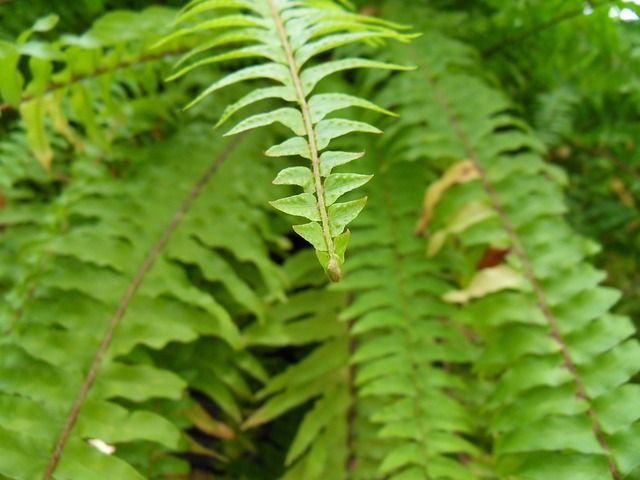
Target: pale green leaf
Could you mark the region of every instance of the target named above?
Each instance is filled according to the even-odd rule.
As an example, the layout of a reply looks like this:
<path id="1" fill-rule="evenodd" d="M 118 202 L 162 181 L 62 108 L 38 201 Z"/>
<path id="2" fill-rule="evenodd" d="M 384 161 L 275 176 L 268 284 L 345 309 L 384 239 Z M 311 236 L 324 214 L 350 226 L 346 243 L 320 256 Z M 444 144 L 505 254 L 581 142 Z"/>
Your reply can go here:
<path id="1" fill-rule="evenodd" d="M 321 227 L 318 223 L 312 222 L 306 224 L 293 226 L 293 228 L 299 235 L 310 243 L 315 249 L 319 251 L 326 252 L 328 249 Z"/>
<path id="2" fill-rule="evenodd" d="M 357 216 L 362 210 L 367 200 L 367 196 L 361 199 L 343 203 L 334 204 L 328 209 L 330 232 L 332 237 L 339 235 L 343 232 L 347 224 L 357 217 Z"/>
<path id="3" fill-rule="evenodd" d="M 640 405 L 640 385 L 628 384 L 610 391 L 599 397 L 592 403 L 597 415 L 600 423 L 604 431 L 609 434 L 612 434 L 631 425 L 640 418 L 640 409 L 632 408 L 627 408 L 628 405 Z"/>
<path id="4" fill-rule="evenodd" d="M 262 57 L 277 63 L 283 63 L 284 59 L 281 52 L 277 51 L 274 47 L 266 45 L 260 46 L 250 46 L 241 48 L 217 55 L 211 56 L 196 62 L 185 67 L 168 77 L 165 81 L 171 81 L 181 77 L 196 68 L 206 65 L 232 60 L 257 57 Z"/>
<path id="5" fill-rule="evenodd" d="M 277 176 L 273 181 L 273 184 L 280 185 L 294 185 L 301 186 L 306 192 L 312 187 L 314 182 L 311 170 L 307 167 L 290 167 L 280 171 Z"/>
<path id="6" fill-rule="evenodd" d="M 295 53 L 295 61 L 300 69 L 308 60 L 314 56 L 340 46 L 361 41 L 377 38 L 394 38 L 401 39 L 403 36 L 391 30 L 385 31 L 375 31 L 353 32 L 335 34 L 326 36 L 314 42 L 308 43 L 300 48 Z"/>
<path id="7" fill-rule="evenodd" d="M 312 221 L 320 221 L 320 214 L 318 209 L 316 197 L 312 194 L 308 193 L 303 193 L 297 195 L 270 202 L 271 205 L 282 212 L 292 215 L 305 217 Z"/>
<path id="8" fill-rule="evenodd" d="M 465 303 L 474 298 L 480 298 L 492 293 L 507 289 L 522 289 L 524 284 L 524 279 L 521 274 L 508 265 L 501 264 L 497 266 L 483 269 L 477 271 L 467 288 L 449 292 L 442 297 L 445 301 L 453 303 Z"/>
<path id="9" fill-rule="evenodd" d="M 130 412 L 121 406 L 110 402 L 87 400 L 84 404 L 76 426 L 78 435 L 84 438 L 98 438 L 110 444 L 139 440 L 143 439 L 160 443 L 171 449 L 179 448 L 181 433 L 177 427 L 163 416 L 149 411 L 139 410 Z"/>
<path id="10" fill-rule="evenodd" d="M 362 157 L 365 153 L 364 151 L 355 153 L 336 151 L 326 151 L 321 154 L 320 159 L 320 172 L 322 176 L 326 177 L 330 175 L 333 168 L 345 164 Z"/>
<path id="11" fill-rule="evenodd" d="M 265 153 L 265 155 L 273 157 L 286 156 L 301 156 L 310 160 L 311 155 L 308 143 L 306 139 L 302 137 L 293 137 L 280 144 L 270 147 Z"/>
<path id="12" fill-rule="evenodd" d="M 220 119 L 216 124 L 216 128 L 223 124 L 223 123 L 235 113 L 243 108 L 261 100 L 272 98 L 280 98 L 286 101 L 293 102 L 296 97 L 294 87 L 274 86 L 254 90 L 238 101 L 226 107 Z"/>
<path id="13" fill-rule="evenodd" d="M 124 398 L 136 401 L 142 401 L 152 398 L 168 398 L 177 399 L 181 397 L 182 391 L 186 387 L 186 383 L 174 373 L 145 365 L 127 365 L 119 363 L 114 363 L 102 367 L 91 392 L 91 396 L 97 399 Z"/>
<path id="14" fill-rule="evenodd" d="M 224 135 L 227 136 L 239 133 L 256 128 L 269 125 L 278 122 L 289 128 L 297 135 L 305 135 L 306 131 L 301 112 L 293 108 L 285 107 L 267 113 L 254 115 L 247 118 L 239 123 Z"/>
<path id="15" fill-rule="evenodd" d="M 281 83 L 285 86 L 290 86 L 291 80 L 289 71 L 285 66 L 272 63 L 248 67 L 230 74 L 215 82 L 185 107 L 186 110 L 199 102 L 208 95 L 218 90 L 230 85 L 252 79 L 265 78 L 272 79 Z"/>
<path id="16" fill-rule="evenodd" d="M 157 48 L 181 37 L 206 30 L 210 31 L 223 28 L 244 27 L 257 27 L 268 28 L 268 24 L 263 20 L 257 17 L 248 15 L 228 15 L 198 23 L 196 26 L 179 30 L 167 36 L 153 46 L 153 48 Z"/>
<path id="17" fill-rule="evenodd" d="M 590 455 L 571 452 L 547 452 L 531 453 L 524 455 L 506 457 L 501 470 L 505 475 L 534 480 L 600 480 L 611 477 L 611 472 L 605 455 Z M 510 463 L 516 467 L 510 467 Z"/>
<path id="18" fill-rule="evenodd" d="M 358 58 L 348 58 L 327 62 L 307 69 L 300 74 L 300 79 L 303 86 L 304 95 L 309 95 L 320 81 L 326 77 L 336 72 L 358 68 L 371 68 L 391 70 L 410 70 L 414 67 L 408 67 L 400 65 Z"/>
<path id="19" fill-rule="evenodd" d="M 590 419 L 586 414 L 569 417 L 562 417 L 556 416 L 544 418 L 534 424 L 518 429 L 499 438 L 496 444 L 496 453 L 500 454 L 531 451 L 557 451 L 569 449 L 580 453 L 595 454 L 603 453 L 602 448 L 595 437 Z"/>
<path id="20" fill-rule="evenodd" d="M 313 95 L 308 101 L 312 123 L 316 124 L 325 118 L 328 114 L 338 110 L 350 107 L 358 107 L 378 112 L 386 115 L 397 116 L 392 112 L 382 108 L 367 100 L 356 97 L 351 95 L 338 93 L 332 94 L 319 94 Z"/>
<path id="21" fill-rule="evenodd" d="M 382 131 L 364 122 L 342 119 L 326 119 L 317 124 L 315 128 L 317 145 L 318 151 L 326 148 L 333 139 L 349 133 L 360 132 L 380 134 Z"/>
<path id="22" fill-rule="evenodd" d="M 185 11 L 180 14 L 175 22 L 183 22 L 196 15 L 199 13 L 217 9 L 245 9 L 253 11 L 257 13 L 263 13 L 263 11 L 256 7 L 256 3 L 249 0 L 209 0 L 193 3 L 185 8 Z"/>
<path id="23" fill-rule="evenodd" d="M 185 53 L 174 66 L 175 69 L 191 58 L 207 50 L 220 46 L 230 44 L 241 44 L 248 41 L 259 42 L 264 35 L 264 31 L 262 29 L 254 28 L 240 28 L 226 32 L 215 37 L 209 41 L 204 42 Z"/>
<path id="24" fill-rule="evenodd" d="M 46 32 L 51 30 L 58 24 L 60 17 L 56 14 L 50 14 L 46 16 L 38 19 L 33 25 L 31 29 L 35 32 Z"/>
<path id="25" fill-rule="evenodd" d="M 344 194 L 357 188 L 367 183 L 372 177 L 372 175 L 348 174 L 349 173 L 340 174 L 332 174 L 326 178 L 324 184 L 325 204 L 330 207 L 339 198 Z"/>
<path id="26" fill-rule="evenodd" d="M 336 256 L 337 254 L 340 259 L 343 264 L 345 261 L 345 255 L 347 247 L 349 242 L 350 236 L 350 230 L 347 229 L 345 232 L 335 237 L 334 241 Z"/>
<path id="27" fill-rule="evenodd" d="M 394 449 L 386 456 L 379 468 L 381 474 L 387 474 L 397 469 L 411 465 L 416 465 L 420 466 L 424 464 L 425 458 L 421 446 L 417 443 L 407 443 Z M 423 479 L 428 477 L 423 475 L 419 477 L 414 477 Z"/>

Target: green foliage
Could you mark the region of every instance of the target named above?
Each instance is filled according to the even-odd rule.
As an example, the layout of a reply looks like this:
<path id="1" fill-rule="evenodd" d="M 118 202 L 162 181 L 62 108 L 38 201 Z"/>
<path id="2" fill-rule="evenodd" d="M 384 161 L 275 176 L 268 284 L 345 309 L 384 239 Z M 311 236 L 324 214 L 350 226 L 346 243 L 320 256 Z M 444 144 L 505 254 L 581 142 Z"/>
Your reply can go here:
<path id="1" fill-rule="evenodd" d="M 640 471 L 639 346 L 635 336 L 637 265 L 638 126 L 637 33 L 607 14 L 607 1 L 585 16 L 582 2 L 435 2 L 295 0 L 193 0 L 179 11 L 142 1 L 131 2 L 135 10 L 104 13 L 105 2 L 34 8 L 0 0 L 0 18 L 16 18 L 0 32 L 0 163 L 0 479 L 119 479 L 208 478 L 246 480 L 566 480 L 634 479 Z M 210 128 L 236 119 L 227 139 Z M 605 251 L 584 236 L 584 232 L 605 243 Z M 306 218 L 307 223 L 291 225 L 290 216 Z M 403 33 L 408 24 L 422 36 Z"/>

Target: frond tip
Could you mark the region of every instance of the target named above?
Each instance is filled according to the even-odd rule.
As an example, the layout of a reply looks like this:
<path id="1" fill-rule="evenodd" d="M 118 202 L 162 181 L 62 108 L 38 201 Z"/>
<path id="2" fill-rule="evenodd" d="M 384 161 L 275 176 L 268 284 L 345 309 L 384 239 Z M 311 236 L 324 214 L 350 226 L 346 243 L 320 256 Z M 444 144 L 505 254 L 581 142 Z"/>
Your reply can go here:
<path id="1" fill-rule="evenodd" d="M 332 168 L 359 158 L 363 154 L 337 151 L 324 151 L 335 138 L 357 132 L 383 133 L 368 123 L 327 116 L 338 110 L 357 107 L 389 115 L 394 114 L 364 99 L 340 93 L 312 94 L 318 83 L 331 74 L 357 68 L 405 70 L 409 67 L 359 58 L 347 58 L 320 63 L 307 67 L 320 54 L 348 44 L 392 39 L 407 42 L 414 36 L 397 32 L 398 26 L 382 20 L 353 13 L 331 0 L 320 2 L 284 0 L 195 0 L 187 6 L 177 21 L 183 27 L 164 40 L 168 41 L 187 35 L 203 35 L 203 47 L 186 54 L 179 64 L 209 49 L 211 55 L 181 68 L 172 78 L 177 78 L 199 66 L 237 58 L 250 57 L 258 59 L 255 64 L 229 74 L 216 81 L 186 107 L 194 105 L 211 93 L 231 85 L 251 80 L 267 80 L 278 85 L 255 90 L 226 108 L 217 127 L 244 108 L 266 99 L 280 99 L 290 106 L 244 118 L 228 131 L 230 135 L 279 122 L 293 132 L 294 136 L 266 151 L 267 156 L 300 156 L 310 161 L 310 166 L 288 168 L 279 173 L 274 183 L 301 186 L 305 192 L 271 202 L 273 206 L 284 213 L 307 218 L 311 222 L 293 227 L 296 232 L 315 247 L 318 258 L 330 279 L 335 282 L 340 281 L 349 234 L 344 228 L 361 212 L 367 198 L 341 203 L 335 203 L 342 195 L 365 184 L 372 177 L 345 173 L 331 174 Z M 215 49 L 234 44 L 234 50 L 220 52 Z"/>

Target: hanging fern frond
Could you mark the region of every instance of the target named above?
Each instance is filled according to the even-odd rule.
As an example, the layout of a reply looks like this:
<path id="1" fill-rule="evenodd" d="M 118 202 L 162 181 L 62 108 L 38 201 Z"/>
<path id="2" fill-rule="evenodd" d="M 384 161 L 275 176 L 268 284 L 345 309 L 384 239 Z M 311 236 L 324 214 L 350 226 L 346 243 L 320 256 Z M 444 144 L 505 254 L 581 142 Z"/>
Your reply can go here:
<path id="1" fill-rule="evenodd" d="M 257 201 L 250 182 L 264 180 L 267 169 L 253 169 L 245 191 L 225 188 L 246 163 L 236 162 L 220 174 L 183 220 L 184 210 L 172 222 L 173 229 L 182 221 L 164 250 L 158 244 L 142 270 L 134 273 L 147 254 L 143 245 L 152 245 L 191 186 L 189 181 L 210 159 L 211 144 L 199 127 L 146 151 L 147 159 L 128 183 L 108 180 L 101 168 L 78 171 L 75 181 L 52 207 L 58 222 L 45 230 L 35 229 L 23 220 L 3 233 L 9 247 L 14 234 L 22 239 L 31 230 L 33 239 L 17 247 L 18 258 L 25 258 L 6 297 L 20 299 L 15 308 L 4 308 L 2 319 L 3 338 L 0 359 L 0 399 L 5 407 L 0 422 L 3 444 L 12 446 L 0 452 L 0 474 L 17 479 L 58 476 L 80 479 L 99 478 L 141 479 L 150 465 L 132 465 L 118 458 L 118 445 L 127 442 L 153 442 L 156 452 L 188 449 L 186 440 L 169 413 L 178 410 L 187 386 L 208 396 L 233 421 L 239 423 L 243 418 L 236 399 L 251 396 L 242 371 L 263 381 L 267 378 L 254 359 L 229 353 L 242 347 L 244 340 L 230 313 L 262 317 L 266 300 L 281 297 L 281 279 L 259 234 L 264 213 L 238 214 L 233 209 L 244 210 Z M 177 353 L 173 362 L 163 361 L 161 355 L 144 353 L 161 350 L 171 343 L 188 344 L 199 339 L 201 345 L 214 336 L 228 345 L 209 352 L 195 351 L 203 362 L 181 367 Z M 183 265 L 195 265 L 211 285 L 220 282 L 218 297 L 192 284 Z M 86 442 L 96 438 L 116 447 L 114 456 L 101 454 Z M 235 261 L 256 271 L 250 286 L 236 270 Z M 166 410 L 157 413 L 144 408 L 150 399 L 167 400 Z M 226 356 L 234 359 L 222 369 L 205 361 L 208 356 Z M 223 229 L 209 221 L 210 212 L 220 210 L 228 220 Z M 251 144 L 246 144 L 232 152 L 240 160 L 250 157 Z M 176 155 L 188 148 L 191 162 L 173 162 Z M 164 230 L 162 243 L 172 231 Z M 107 320 L 118 309 L 107 328 Z M 147 461 L 159 458 L 155 453 Z"/>
<path id="2" fill-rule="evenodd" d="M 485 408 L 492 417 L 489 433 L 494 437 L 493 453 L 500 475 L 543 480 L 562 479 L 581 471 L 580 478 L 626 478 L 638 465 L 638 459 L 629 453 L 631 445 L 638 445 L 638 414 L 615 416 L 629 398 L 636 398 L 637 388 L 627 383 L 638 370 L 639 349 L 631 322 L 608 312 L 620 296 L 614 289 L 598 286 L 605 276 L 584 261 L 597 250 L 594 245 L 572 232 L 561 216 L 566 211 L 562 198 L 563 173 L 541 160 L 542 146 L 522 123 L 509 113 L 510 104 L 503 96 L 472 75 L 438 70 L 437 76 L 430 71 L 430 55 L 422 56 L 422 72 L 393 79 L 389 85 L 395 93 L 394 101 L 384 106 L 430 111 L 427 124 L 422 127 L 429 144 L 423 155 L 447 166 L 466 158 L 474 166 L 478 180 L 453 187 L 442 196 L 429 231 L 430 253 L 441 251 L 457 259 L 450 274 L 461 284 L 459 289 L 442 296 L 446 300 L 461 306 L 454 318 L 479 334 L 485 346 L 474 367 L 479 374 L 495 379 L 495 387 Z M 510 252 L 494 266 L 482 267 L 482 257 L 490 249 Z M 403 88 L 403 82 L 423 82 L 427 92 Z"/>
<path id="3" fill-rule="evenodd" d="M 333 73 L 360 68 L 403 70 L 408 67 L 361 58 L 347 58 L 307 66 L 312 59 L 337 47 L 358 42 L 376 43 L 386 38 L 407 42 L 413 35 L 398 33 L 396 24 L 352 13 L 332 1 L 306 2 L 287 0 L 247 0 L 227 1 L 197 0 L 189 4 L 178 18 L 178 22 L 189 25 L 164 39 L 163 44 L 188 35 L 197 34 L 206 42 L 194 52 L 187 53 L 183 62 L 198 53 L 207 52 L 208 56 L 181 69 L 172 78 L 177 78 L 197 67 L 238 58 L 256 58 L 257 63 L 226 75 L 211 85 L 188 106 L 194 105 L 206 96 L 228 86 L 249 80 L 261 79 L 272 80 L 278 85 L 256 89 L 228 107 L 217 124 L 222 124 L 233 115 L 248 106 L 265 99 L 280 99 L 291 105 L 245 118 L 228 131 L 229 135 L 279 122 L 290 130 L 294 136 L 268 149 L 265 154 L 269 156 L 300 156 L 309 161 L 311 165 L 286 168 L 279 173 L 273 183 L 301 187 L 305 192 L 271 202 L 274 207 L 288 214 L 306 218 L 310 223 L 294 226 L 295 231 L 315 247 L 319 261 L 333 282 L 341 279 L 345 253 L 350 233 L 344 228 L 361 212 L 367 198 L 336 203 L 342 195 L 366 183 L 371 176 L 342 173 L 332 173 L 332 169 L 360 158 L 364 154 L 327 150 L 332 139 L 356 132 L 381 133 L 377 128 L 363 122 L 328 116 L 334 112 L 350 106 L 391 114 L 367 100 L 342 93 L 313 93 L 320 81 Z M 217 54 L 208 52 L 230 44 L 243 46 Z"/>

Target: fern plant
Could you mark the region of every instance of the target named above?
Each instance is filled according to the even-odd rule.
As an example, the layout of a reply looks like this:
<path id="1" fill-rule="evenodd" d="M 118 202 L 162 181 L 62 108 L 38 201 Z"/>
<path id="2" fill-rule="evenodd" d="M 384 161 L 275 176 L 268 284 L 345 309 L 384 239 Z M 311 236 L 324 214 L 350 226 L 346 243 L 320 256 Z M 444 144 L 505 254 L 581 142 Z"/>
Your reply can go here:
<path id="1" fill-rule="evenodd" d="M 634 479 L 639 473 L 638 349 L 630 301 L 619 307 L 620 263 L 635 259 L 635 250 L 595 258 L 606 272 L 591 265 L 599 247 L 574 231 L 570 223 L 583 228 L 582 213 L 571 211 L 591 189 L 606 190 L 634 209 L 635 74 L 625 65 L 598 82 L 597 58 L 616 66 L 616 54 L 632 59 L 637 35 L 606 13 L 607 1 L 585 16 L 581 2 L 508 4 L 491 0 L 442 2 L 291 0 L 194 0 L 179 11 L 138 0 L 141 10 L 105 12 L 83 33 L 58 33 L 65 28 L 101 9 L 71 18 L 72 6 L 0 31 L 0 168 L 0 479 L 122 479 L 211 478 L 230 480 L 499 480 Z M 552 53 L 555 70 L 546 69 L 548 41 L 576 39 L 566 51 Z M 593 179 L 603 169 L 626 169 L 625 181 L 609 185 Z M 0 17 L 26 18 L 22 5 L 0 1 Z M 586 45 L 598 50 L 583 63 L 561 68 Z M 614 115 L 599 97 L 626 101 Z M 213 129 L 235 119 L 226 139 Z M 631 218 L 626 245 L 638 246 Z M 594 82 L 576 81 L 583 70 Z M 525 48 L 528 58 L 509 60 Z M 584 162 L 599 157 L 598 169 Z"/>

